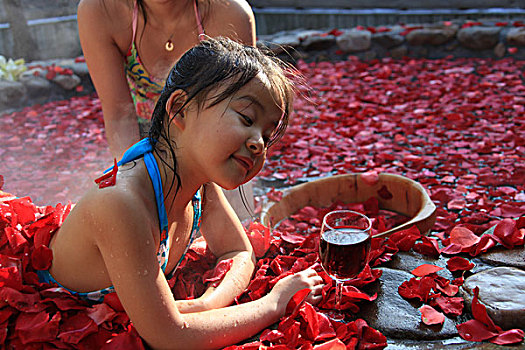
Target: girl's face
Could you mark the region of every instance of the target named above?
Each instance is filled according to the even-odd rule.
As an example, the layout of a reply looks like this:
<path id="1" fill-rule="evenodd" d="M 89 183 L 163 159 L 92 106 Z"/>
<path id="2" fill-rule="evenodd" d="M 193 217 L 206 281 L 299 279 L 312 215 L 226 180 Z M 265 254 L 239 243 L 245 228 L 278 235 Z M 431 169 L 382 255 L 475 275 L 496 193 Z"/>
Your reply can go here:
<path id="1" fill-rule="evenodd" d="M 275 101 L 264 75 L 259 74 L 232 96 L 211 107 L 209 105 L 213 98 L 221 90 L 213 90 L 208 94 L 208 99 L 201 110 L 197 111 L 195 104 L 190 104 L 184 114 L 185 124 L 180 140 L 177 140 L 177 148 L 188 147 L 192 149 L 183 149 L 183 153 L 191 156 L 192 170 L 195 176 L 204 175 L 207 181 L 211 181 L 226 189 L 233 189 L 253 178 L 261 169 L 266 158 L 268 140 L 276 128 L 282 116 L 281 101 Z"/>

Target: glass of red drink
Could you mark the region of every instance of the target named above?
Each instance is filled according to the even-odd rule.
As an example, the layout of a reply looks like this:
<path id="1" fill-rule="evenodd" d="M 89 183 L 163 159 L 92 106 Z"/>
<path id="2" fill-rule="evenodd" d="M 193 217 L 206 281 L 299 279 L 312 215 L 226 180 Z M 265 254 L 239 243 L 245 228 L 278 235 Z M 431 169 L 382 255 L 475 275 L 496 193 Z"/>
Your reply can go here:
<path id="1" fill-rule="evenodd" d="M 338 210 L 327 213 L 324 217 L 320 234 L 319 255 L 321 264 L 326 273 L 336 282 L 336 289 L 334 310 L 327 313 L 327 316 L 334 320 L 340 321 L 344 319 L 344 314 L 341 312 L 340 305 L 343 287 L 344 282 L 353 279 L 361 272 L 368 262 L 371 243 L 371 230 L 372 224 L 370 219 L 361 213 L 349 210 Z"/>

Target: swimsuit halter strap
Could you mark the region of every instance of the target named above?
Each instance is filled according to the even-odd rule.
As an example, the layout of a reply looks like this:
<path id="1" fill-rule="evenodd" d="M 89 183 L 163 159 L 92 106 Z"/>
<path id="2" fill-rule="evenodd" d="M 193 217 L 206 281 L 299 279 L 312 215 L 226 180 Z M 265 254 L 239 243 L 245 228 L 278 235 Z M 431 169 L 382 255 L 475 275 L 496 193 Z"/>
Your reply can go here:
<path id="1" fill-rule="evenodd" d="M 162 183 L 159 170 L 158 165 L 152 153 L 153 149 L 150 138 L 144 138 L 127 150 L 122 157 L 122 159 L 116 164 L 119 166 L 137 159 L 143 157 L 155 192 L 156 198 L 159 221 L 161 231 L 167 229 L 168 225 L 168 221 L 164 201 Z M 153 175 L 150 171 L 154 171 Z"/>
<path id="2" fill-rule="evenodd" d="M 204 40 L 205 33 L 202 24 L 200 15 L 197 4 L 197 0 L 195 0 L 194 3 L 194 12 L 196 17 L 196 21 L 198 26 L 199 33 L 198 37 L 200 41 Z"/>
<path id="3" fill-rule="evenodd" d="M 132 23 L 132 41 L 130 47 L 135 41 L 136 34 L 138 22 L 138 3 L 139 2 L 135 1 L 133 12 Z"/>

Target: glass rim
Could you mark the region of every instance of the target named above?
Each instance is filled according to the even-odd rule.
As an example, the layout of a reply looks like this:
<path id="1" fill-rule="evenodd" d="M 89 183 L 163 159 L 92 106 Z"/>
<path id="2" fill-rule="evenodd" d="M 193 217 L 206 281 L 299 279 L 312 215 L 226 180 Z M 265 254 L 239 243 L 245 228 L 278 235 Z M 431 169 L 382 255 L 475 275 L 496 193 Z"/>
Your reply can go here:
<path id="1" fill-rule="evenodd" d="M 356 214 L 366 219 L 368 225 L 366 228 L 358 229 L 360 230 L 371 233 L 372 226 L 372 222 L 370 218 L 366 215 L 362 213 L 352 210 L 348 210 L 345 209 L 341 210 L 334 210 L 329 212 L 324 215 L 322 223 L 323 227 L 327 226 L 331 229 L 337 229 L 326 222 L 327 217 L 332 214 L 341 213 L 349 213 Z"/>

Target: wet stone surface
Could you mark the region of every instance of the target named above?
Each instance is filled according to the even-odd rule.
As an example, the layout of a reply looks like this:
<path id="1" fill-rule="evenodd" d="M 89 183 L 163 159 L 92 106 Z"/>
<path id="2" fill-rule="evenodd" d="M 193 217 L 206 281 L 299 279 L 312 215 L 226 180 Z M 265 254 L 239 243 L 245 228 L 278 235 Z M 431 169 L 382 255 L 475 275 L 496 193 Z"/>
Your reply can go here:
<path id="1" fill-rule="evenodd" d="M 479 286 L 479 300 L 486 306 L 488 314 L 494 321 L 498 325 L 504 329 L 519 328 L 525 327 L 525 271 L 516 268 L 508 267 L 497 267 L 473 275 L 466 279 L 460 290 L 467 304 L 470 305 L 472 301 L 473 289 Z"/>
<path id="2" fill-rule="evenodd" d="M 372 302 L 360 305 L 361 309 L 359 316 L 365 320 L 372 327 L 379 330 L 389 339 L 399 339 L 430 340 L 451 338 L 457 336 L 456 324 L 465 321 L 460 318 L 457 319 L 445 318 L 445 322 L 441 325 L 427 326 L 421 320 L 421 315 L 418 309 L 422 303 L 408 301 L 401 297 L 398 292 L 398 287 L 405 281 L 415 276 L 408 272 L 389 268 L 382 268 L 383 273 L 379 281 L 373 284 L 367 291 L 369 294 L 377 293 L 377 299 Z"/>
<path id="3" fill-rule="evenodd" d="M 437 274 L 445 278 L 449 279 L 453 279 L 454 277 L 446 267 L 448 258 L 441 256 L 437 259 L 433 259 L 414 252 L 399 252 L 393 256 L 391 261 L 384 265 L 390 268 L 405 271 L 410 273 L 414 269 L 423 264 L 430 264 L 438 266 L 444 269 L 439 271 L 438 270 Z M 412 274 L 411 277 L 415 277 Z"/>
<path id="4" fill-rule="evenodd" d="M 525 247 L 521 246 L 510 250 L 502 247 L 497 247 L 490 251 L 484 254 L 480 257 L 482 261 L 491 265 L 496 266 L 507 266 L 525 269 Z"/>

